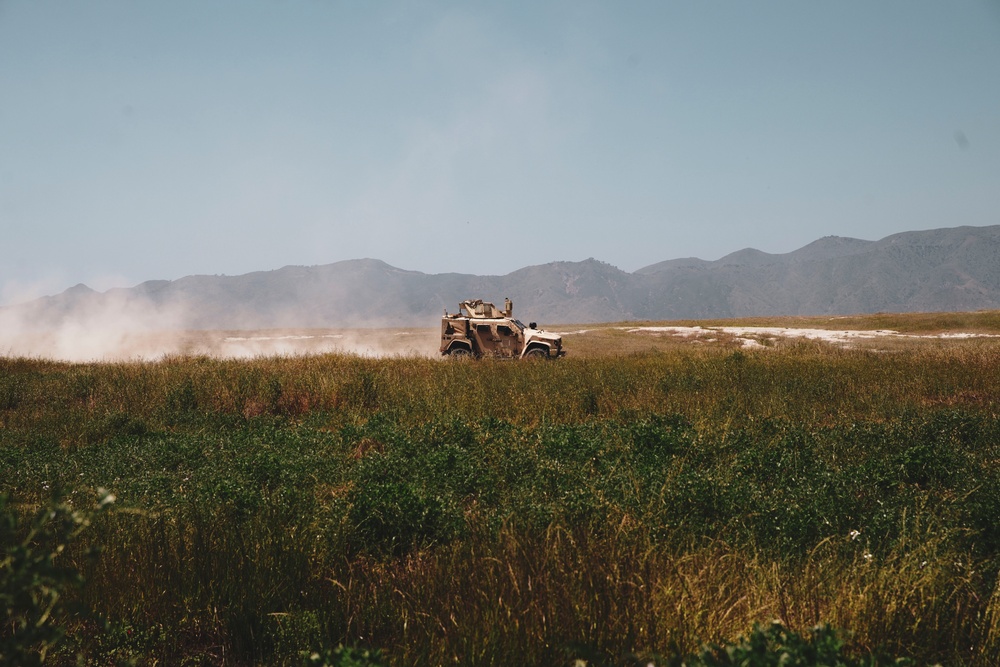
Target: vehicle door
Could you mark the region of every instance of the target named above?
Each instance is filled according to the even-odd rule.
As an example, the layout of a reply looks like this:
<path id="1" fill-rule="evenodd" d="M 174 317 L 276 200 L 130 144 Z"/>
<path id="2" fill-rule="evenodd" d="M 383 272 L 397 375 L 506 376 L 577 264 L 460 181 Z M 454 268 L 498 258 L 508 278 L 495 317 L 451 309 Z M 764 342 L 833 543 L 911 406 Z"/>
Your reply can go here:
<path id="1" fill-rule="evenodd" d="M 505 357 L 514 357 L 519 355 L 522 345 L 520 340 L 519 331 L 510 324 L 496 324 L 496 337 L 498 340 L 498 355 Z"/>
<path id="2" fill-rule="evenodd" d="M 500 341 L 496 332 L 496 324 L 484 323 L 477 323 L 475 326 L 475 334 L 481 351 L 483 355 L 494 356 L 498 354 Z"/>

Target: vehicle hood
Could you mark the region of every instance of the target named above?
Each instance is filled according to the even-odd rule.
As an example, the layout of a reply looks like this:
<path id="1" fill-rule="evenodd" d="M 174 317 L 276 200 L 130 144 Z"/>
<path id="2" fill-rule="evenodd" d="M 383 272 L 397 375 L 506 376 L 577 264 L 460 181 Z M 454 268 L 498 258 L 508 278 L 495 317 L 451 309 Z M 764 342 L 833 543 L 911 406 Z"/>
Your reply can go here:
<path id="1" fill-rule="evenodd" d="M 526 339 L 535 340 L 540 340 L 552 342 L 556 342 L 561 341 L 561 335 L 536 329 L 526 328 L 525 331 L 525 335 Z"/>

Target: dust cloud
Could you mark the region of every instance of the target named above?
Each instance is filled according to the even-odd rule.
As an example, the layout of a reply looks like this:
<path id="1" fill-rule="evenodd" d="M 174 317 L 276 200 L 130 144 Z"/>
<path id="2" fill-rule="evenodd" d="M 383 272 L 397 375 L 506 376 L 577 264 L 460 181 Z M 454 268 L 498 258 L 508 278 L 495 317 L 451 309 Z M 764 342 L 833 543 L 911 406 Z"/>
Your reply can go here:
<path id="1" fill-rule="evenodd" d="M 292 356 L 334 353 L 374 357 L 397 356 L 438 357 L 437 328 L 415 328 L 401 329 L 356 327 L 339 329 L 203 330 L 189 328 L 188 310 L 181 305 L 162 306 L 130 297 L 118 300 L 105 298 L 66 308 L 54 317 L 50 304 L 29 303 L 22 306 L 0 308 L 0 356 L 32 358 L 74 362 L 147 361 L 172 356 L 204 356 L 241 359 L 268 356 Z"/>

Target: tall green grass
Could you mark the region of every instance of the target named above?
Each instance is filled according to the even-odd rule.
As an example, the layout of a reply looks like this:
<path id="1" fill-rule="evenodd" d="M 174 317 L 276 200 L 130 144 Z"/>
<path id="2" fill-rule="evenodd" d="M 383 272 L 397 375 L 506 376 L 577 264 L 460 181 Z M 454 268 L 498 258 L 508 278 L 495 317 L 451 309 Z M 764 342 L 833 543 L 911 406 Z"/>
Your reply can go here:
<path id="1" fill-rule="evenodd" d="M 1000 347 L 986 343 L 929 345 L 898 352 L 854 351 L 808 343 L 756 352 L 717 348 L 573 359 L 547 364 L 326 356 L 230 361 L 177 357 L 146 363 L 71 364 L 0 358 L 0 490 L 27 513 L 60 489 L 71 503 L 91 502 L 99 486 L 118 496 L 117 511 L 97 518 L 81 544 L 64 556 L 86 573 L 79 601 L 107 619 L 105 628 L 71 616 L 71 653 L 81 649 L 97 665 L 131 657 L 147 664 L 301 664 L 300 653 L 344 645 L 380 648 L 390 664 L 562 664 L 583 657 L 595 664 L 626 664 L 634 657 L 690 655 L 702 644 L 730 639 L 776 617 L 798 632 L 825 621 L 850 632 L 848 648 L 858 654 L 881 648 L 925 662 L 989 665 L 1000 646 L 1000 533 L 995 528 L 1000 512 Z M 82 556 L 94 544 L 104 549 L 95 565 Z"/>

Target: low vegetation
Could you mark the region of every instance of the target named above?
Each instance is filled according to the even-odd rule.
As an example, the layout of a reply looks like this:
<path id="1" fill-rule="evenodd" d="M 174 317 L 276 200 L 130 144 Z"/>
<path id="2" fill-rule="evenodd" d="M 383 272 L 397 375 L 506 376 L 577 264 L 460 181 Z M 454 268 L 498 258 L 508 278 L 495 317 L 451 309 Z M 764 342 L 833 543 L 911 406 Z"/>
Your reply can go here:
<path id="1" fill-rule="evenodd" d="M 181 357 L 152 362 L 72 364 L 0 357 L 0 474 L 6 555 L 37 547 L 31 516 L 92 507 L 100 488 L 118 497 L 113 510 L 87 516 L 88 527 L 52 553 L 52 563 L 80 577 L 51 584 L 63 601 L 47 615 L 66 635 L 53 634 L 46 664 L 187 664 L 274 665 L 367 664 L 686 665 L 783 664 L 883 665 L 907 657 L 915 664 L 991 665 L 1000 647 L 1000 342 L 985 340 L 925 342 L 883 352 L 799 341 L 746 351 L 721 342 L 572 356 L 557 362 L 453 362 L 416 358 L 366 358 L 333 355 L 226 360 Z M 22 627 L 9 620 L 0 631 L 0 647 L 16 641 Z"/>

